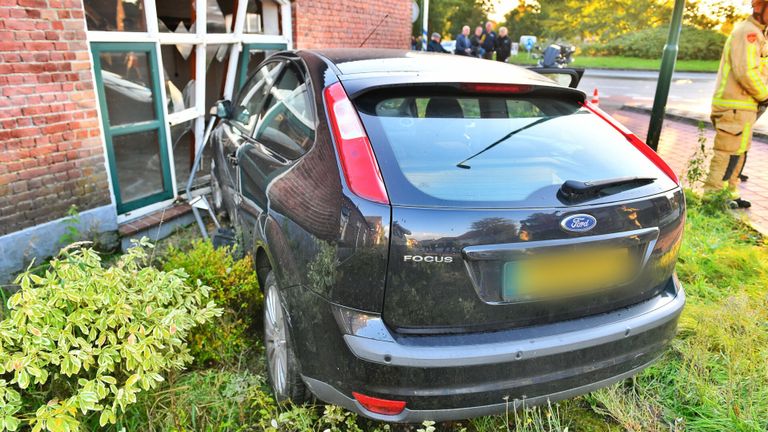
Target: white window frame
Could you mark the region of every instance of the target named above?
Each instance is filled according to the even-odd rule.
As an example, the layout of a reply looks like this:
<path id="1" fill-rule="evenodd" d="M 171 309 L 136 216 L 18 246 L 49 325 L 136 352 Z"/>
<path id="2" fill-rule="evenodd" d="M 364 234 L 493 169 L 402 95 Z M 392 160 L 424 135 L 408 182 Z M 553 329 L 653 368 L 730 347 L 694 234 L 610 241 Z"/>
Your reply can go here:
<path id="1" fill-rule="evenodd" d="M 229 60 L 222 99 L 231 99 L 235 89 L 238 64 L 241 56 L 243 44 L 262 43 L 283 43 L 289 49 L 293 49 L 291 7 L 290 0 L 272 0 L 280 9 L 282 35 L 268 35 L 243 32 L 248 4 L 248 0 L 237 0 L 237 9 L 234 14 L 234 29 L 232 33 L 207 33 L 207 13 L 196 14 L 195 33 L 183 34 L 159 31 L 156 9 L 156 0 L 143 0 L 147 32 L 86 31 L 87 42 L 150 42 L 155 44 L 158 62 L 158 76 L 153 78 L 161 80 L 160 93 L 163 119 L 165 124 L 166 144 L 169 157 L 172 189 L 174 194 L 174 199 L 156 203 L 118 216 L 118 223 L 129 221 L 168 206 L 180 197 L 186 197 L 185 193 L 179 191 L 176 177 L 170 127 L 194 119 L 195 153 L 201 148 L 205 127 L 205 117 L 209 108 L 205 104 L 207 70 L 206 65 L 206 49 L 208 45 L 228 45 Z M 193 45 L 195 50 L 195 106 L 176 113 L 168 113 L 168 96 L 165 88 L 161 45 L 186 44 Z M 207 2 L 217 0 L 194 0 L 196 11 L 207 11 Z M 108 166 L 107 156 L 105 151 L 105 162 Z"/>

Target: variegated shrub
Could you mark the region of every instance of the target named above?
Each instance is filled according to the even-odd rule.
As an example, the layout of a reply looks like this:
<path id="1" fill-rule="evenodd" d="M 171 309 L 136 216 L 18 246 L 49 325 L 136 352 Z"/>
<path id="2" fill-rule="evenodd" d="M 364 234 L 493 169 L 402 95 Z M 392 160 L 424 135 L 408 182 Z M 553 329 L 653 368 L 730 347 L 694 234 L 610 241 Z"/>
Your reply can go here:
<path id="1" fill-rule="evenodd" d="M 79 419 L 90 412 L 100 412 L 100 425 L 115 423 L 117 415 L 136 400 L 137 393 L 154 388 L 168 371 L 183 369 L 192 359 L 187 348 L 186 337 L 192 328 L 207 321 L 221 312 L 208 298 L 209 287 L 191 283 L 183 270 L 162 271 L 147 265 L 147 250 L 153 246 L 144 238 L 110 267 L 103 267 L 100 257 L 93 249 L 76 245 L 64 249 L 43 274 L 23 273 L 15 281 L 21 288 L 8 301 L 9 312 L 0 324 L 0 430 L 15 430 L 23 423 L 29 424 L 32 430 L 70 431 L 79 429 Z"/>

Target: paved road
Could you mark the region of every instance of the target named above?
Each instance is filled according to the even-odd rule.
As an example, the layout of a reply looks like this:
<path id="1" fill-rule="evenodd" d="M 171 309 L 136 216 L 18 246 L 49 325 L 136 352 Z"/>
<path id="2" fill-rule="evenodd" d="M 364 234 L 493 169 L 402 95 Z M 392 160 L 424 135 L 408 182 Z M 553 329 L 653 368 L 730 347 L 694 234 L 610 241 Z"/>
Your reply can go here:
<path id="1" fill-rule="evenodd" d="M 613 111 L 626 104 L 635 105 L 652 105 L 658 77 L 658 72 L 628 71 L 587 70 L 580 84 L 579 88 L 591 95 L 595 88 L 599 89 L 600 106 L 609 111 Z M 708 115 L 711 98 L 714 91 L 715 79 L 715 74 L 703 73 L 678 73 L 673 78 L 668 103 L 668 108 L 699 112 Z"/>
<path id="2" fill-rule="evenodd" d="M 580 84 L 579 88 L 591 95 L 595 88 L 599 89 L 600 107 L 610 113 L 615 112 L 624 105 L 637 105 L 652 108 L 658 76 L 658 72 L 634 71 L 587 70 Z M 711 99 L 714 92 L 716 75 L 712 73 L 678 73 L 673 76 L 667 107 L 667 112 L 685 117 L 709 121 Z M 764 115 L 756 124 L 755 131 L 768 134 L 768 115 Z"/>

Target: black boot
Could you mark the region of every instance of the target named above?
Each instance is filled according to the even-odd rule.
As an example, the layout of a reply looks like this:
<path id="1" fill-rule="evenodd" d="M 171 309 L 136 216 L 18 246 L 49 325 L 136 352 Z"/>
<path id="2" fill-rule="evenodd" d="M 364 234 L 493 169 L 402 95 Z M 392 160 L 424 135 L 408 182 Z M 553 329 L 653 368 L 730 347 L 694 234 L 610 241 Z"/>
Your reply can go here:
<path id="1" fill-rule="evenodd" d="M 732 209 L 746 209 L 751 207 L 751 202 L 744 200 L 740 198 L 737 198 L 729 202 L 729 207 Z"/>

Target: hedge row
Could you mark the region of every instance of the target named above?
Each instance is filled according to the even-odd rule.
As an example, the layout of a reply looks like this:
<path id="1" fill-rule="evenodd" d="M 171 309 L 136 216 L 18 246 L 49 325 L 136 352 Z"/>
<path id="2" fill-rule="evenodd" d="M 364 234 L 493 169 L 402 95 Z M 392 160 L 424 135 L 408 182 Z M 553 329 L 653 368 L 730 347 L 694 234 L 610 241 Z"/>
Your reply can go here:
<path id="1" fill-rule="evenodd" d="M 619 56 L 647 58 L 651 59 L 660 57 L 668 36 L 668 29 L 663 27 L 653 29 L 649 29 L 626 34 L 604 43 L 591 44 L 582 46 L 582 52 L 587 55 L 594 56 Z M 683 27 L 681 34 L 678 56 L 679 60 L 719 60 L 727 37 L 713 30 L 704 30 L 691 27 Z"/>

